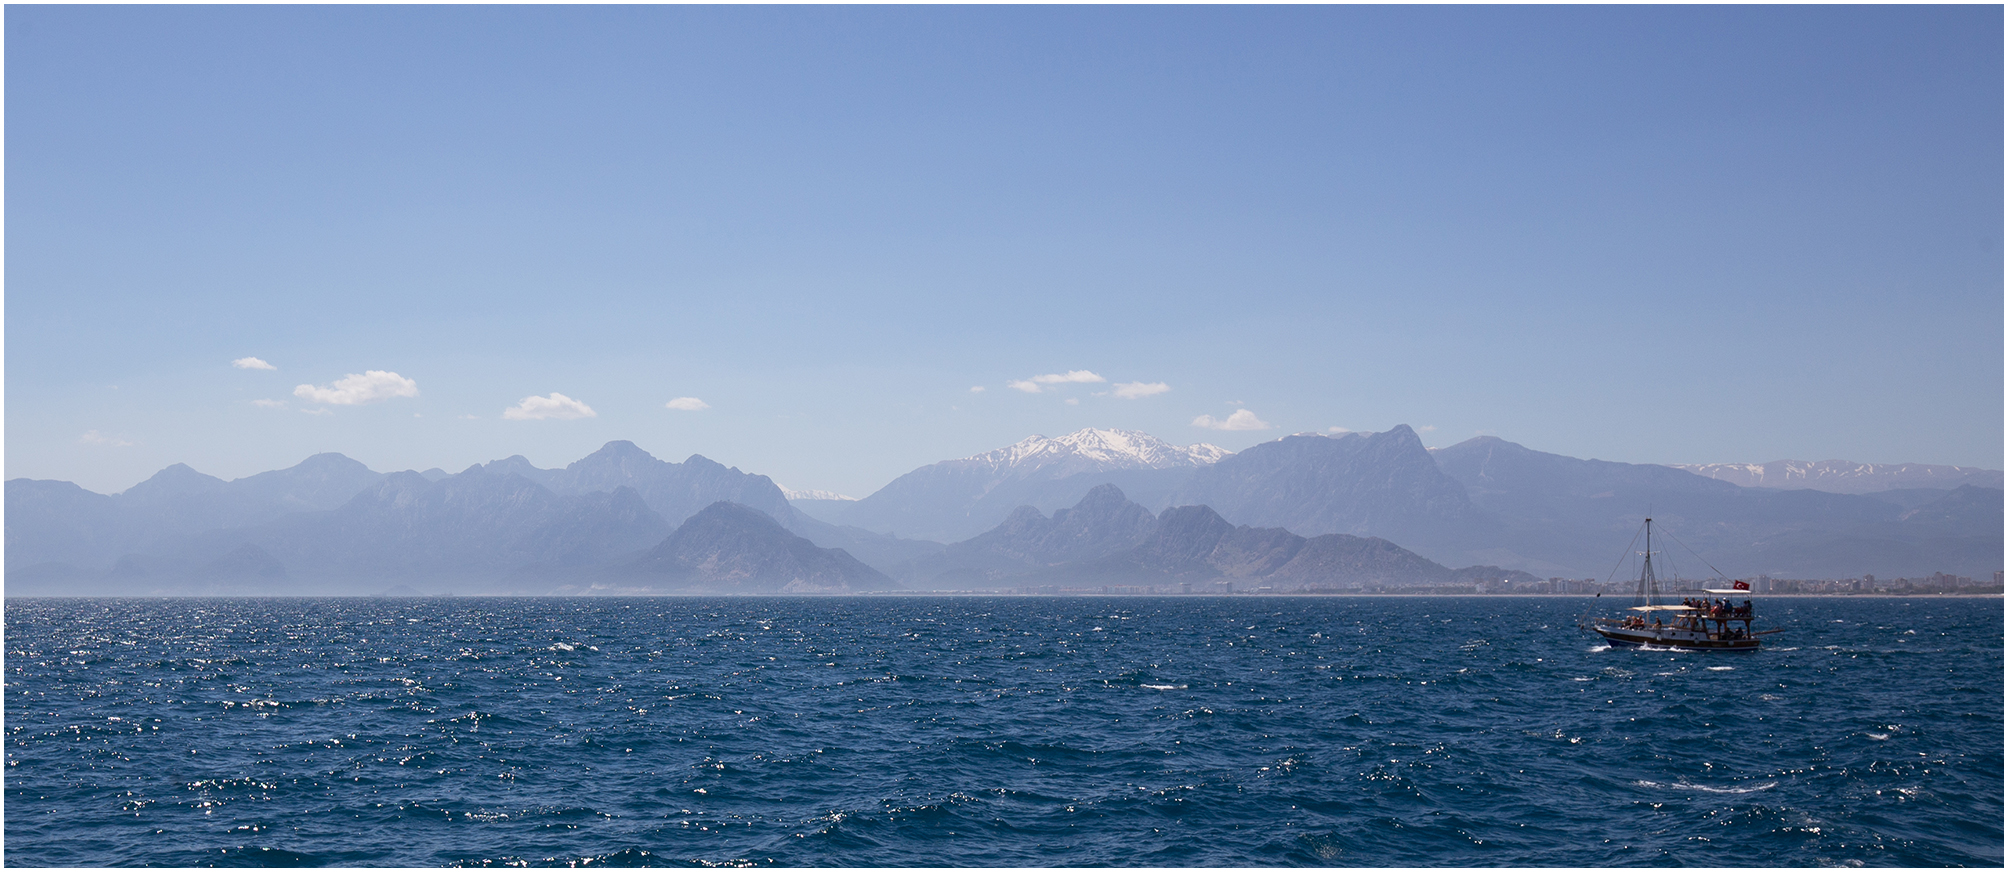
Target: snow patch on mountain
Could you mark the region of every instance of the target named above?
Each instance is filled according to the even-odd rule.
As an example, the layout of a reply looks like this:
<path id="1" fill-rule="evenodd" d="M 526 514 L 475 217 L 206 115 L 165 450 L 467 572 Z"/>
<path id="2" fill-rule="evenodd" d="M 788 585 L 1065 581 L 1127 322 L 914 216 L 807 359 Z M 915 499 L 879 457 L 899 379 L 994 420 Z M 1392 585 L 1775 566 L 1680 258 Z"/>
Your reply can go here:
<path id="1" fill-rule="evenodd" d="M 856 501 L 857 498 L 831 491 L 814 489 L 806 490 L 798 490 L 784 486 L 780 486 L 785 498 L 791 501 L 798 500 L 821 500 Z"/>
<path id="2" fill-rule="evenodd" d="M 1781 489 L 1810 489 L 1841 493 L 1868 493 L 1899 488 L 1952 488 L 1964 484 L 2000 488 L 2003 472 L 1984 468 L 1910 463 L 1881 464 L 1834 460 L 1816 461 L 1781 460 L 1765 463 L 1671 464 L 1676 468 L 1745 487 Z"/>

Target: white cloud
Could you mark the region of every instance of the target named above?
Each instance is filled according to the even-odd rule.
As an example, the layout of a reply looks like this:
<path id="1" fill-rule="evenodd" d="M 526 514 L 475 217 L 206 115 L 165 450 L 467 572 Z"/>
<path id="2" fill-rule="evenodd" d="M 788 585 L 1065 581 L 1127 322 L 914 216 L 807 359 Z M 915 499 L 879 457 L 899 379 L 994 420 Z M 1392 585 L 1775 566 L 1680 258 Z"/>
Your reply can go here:
<path id="1" fill-rule="evenodd" d="M 1346 428 L 1337 426 L 1333 426 L 1326 429 L 1328 433 L 1341 435 L 1356 432 Z"/>
<path id="2" fill-rule="evenodd" d="M 1085 383 L 1105 383 L 1106 379 L 1090 371 L 1082 370 L 1078 370 L 1060 374 L 1048 374 L 1033 377 L 1032 381 L 1042 384 Z"/>
<path id="3" fill-rule="evenodd" d="M 1423 433 L 1431 432 L 1437 429 L 1435 425 L 1425 425 L 1421 427 L 1416 428 L 1418 432 Z"/>
<path id="4" fill-rule="evenodd" d="M 275 366 L 257 357 L 244 357 L 232 361 L 231 365 L 240 369 L 271 370 L 276 370 Z"/>
<path id="5" fill-rule="evenodd" d="M 1126 399 L 1135 399 L 1164 393 L 1170 390 L 1168 383 L 1153 383 L 1132 382 L 1114 384 L 1112 392 L 1116 397 Z"/>
<path id="6" fill-rule="evenodd" d="M 1079 405 L 1079 399 L 1070 397 L 1065 400 L 1065 403 L 1069 405 Z"/>
<path id="7" fill-rule="evenodd" d="M 597 413 L 584 403 L 553 391 L 548 397 L 540 396 L 525 397 L 517 406 L 503 410 L 502 418 L 509 420 L 544 420 L 548 419 L 567 420 L 596 417 Z"/>
<path id="8" fill-rule="evenodd" d="M 278 409 L 287 407 L 287 403 L 283 400 L 267 399 L 255 399 L 250 401 L 252 405 L 264 408 L 269 408 Z"/>
<path id="9" fill-rule="evenodd" d="M 979 385 L 970 387 L 970 393 L 981 393 L 987 391 L 986 387 Z"/>
<path id="10" fill-rule="evenodd" d="M 1209 415 L 1201 415 L 1193 420 L 1192 425 L 1204 428 L 1227 431 L 1246 431 L 1271 429 L 1273 425 L 1260 419 L 1251 411 L 1244 408 L 1236 411 L 1225 419 L 1216 419 Z"/>
<path id="11" fill-rule="evenodd" d="M 107 436 L 96 430 L 90 430 L 80 436 L 80 442 L 89 445 L 108 447 L 130 447 L 136 443 L 115 437 Z"/>
<path id="12" fill-rule="evenodd" d="M 670 409 L 682 411 L 702 411 L 711 408 L 707 403 L 698 398 L 692 397 L 679 397 L 667 402 L 665 406 Z"/>
<path id="13" fill-rule="evenodd" d="M 1008 387 L 1028 393 L 1040 393 L 1042 384 L 1046 386 L 1073 383 L 1103 383 L 1107 381 L 1104 377 L 1087 370 L 1077 370 L 1063 373 L 1036 375 L 1029 379 L 1009 382 Z"/>
<path id="14" fill-rule="evenodd" d="M 329 387 L 319 387 L 307 384 L 298 385 L 293 392 L 295 396 L 312 402 L 333 405 L 355 405 L 382 401 L 393 398 L 414 398 L 418 396 L 416 382 L 392 372 L 372 370 L 361 374 L 350 374 L 336 381 Z"/>

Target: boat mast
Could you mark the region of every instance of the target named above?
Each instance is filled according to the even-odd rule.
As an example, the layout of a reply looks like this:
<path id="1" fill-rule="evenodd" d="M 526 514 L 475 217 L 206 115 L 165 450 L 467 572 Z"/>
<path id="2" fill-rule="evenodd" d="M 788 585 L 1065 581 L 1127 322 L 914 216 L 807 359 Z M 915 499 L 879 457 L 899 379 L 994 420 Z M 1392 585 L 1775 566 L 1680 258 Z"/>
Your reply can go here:
<path id="1" fill-rule="evenodd" d="M 1648 517 L 1645 521 L 1645 532 L 1646 546 L 1643 552 L 1643 563 L 1635 605 L 1658 605 L 1659 591 L 1651 560 L 1652 551 L 1651 530 L 1652 519 Z"/>

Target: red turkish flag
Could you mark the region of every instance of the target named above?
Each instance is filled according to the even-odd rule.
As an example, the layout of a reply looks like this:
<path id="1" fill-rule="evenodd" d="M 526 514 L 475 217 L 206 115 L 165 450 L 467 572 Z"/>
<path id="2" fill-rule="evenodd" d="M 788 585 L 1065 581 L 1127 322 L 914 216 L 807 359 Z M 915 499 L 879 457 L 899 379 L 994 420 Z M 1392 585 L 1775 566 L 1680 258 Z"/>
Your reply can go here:
<path id="1" fill-rule="evenodd" d="M 1749 590 L 1750 586 L 1747 582 L 1738 580 L 1733 582 L 1733 588 L 1737 590 Z"/>

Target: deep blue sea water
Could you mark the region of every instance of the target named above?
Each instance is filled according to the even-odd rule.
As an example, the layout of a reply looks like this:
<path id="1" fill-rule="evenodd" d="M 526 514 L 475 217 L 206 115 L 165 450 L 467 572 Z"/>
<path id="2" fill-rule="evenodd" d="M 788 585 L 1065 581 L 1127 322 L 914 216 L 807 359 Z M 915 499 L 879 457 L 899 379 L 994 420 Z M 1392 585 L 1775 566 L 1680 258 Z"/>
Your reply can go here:
<path id="1" fill-rule="evenodd" d="M 1612 650 L 1574 628 L 1588 598 L 1169 597 L 1165 598 L 315 599 L 8 599 L 5 604 L 5 861 L 10 865 L 1016 865 L 2000 866 L 2003 861 L 2003 607 L 2001 599 L 1767 598 L 1758 623 L 1787 629 L 1754 655 Z"/>

